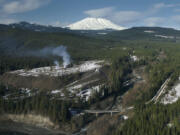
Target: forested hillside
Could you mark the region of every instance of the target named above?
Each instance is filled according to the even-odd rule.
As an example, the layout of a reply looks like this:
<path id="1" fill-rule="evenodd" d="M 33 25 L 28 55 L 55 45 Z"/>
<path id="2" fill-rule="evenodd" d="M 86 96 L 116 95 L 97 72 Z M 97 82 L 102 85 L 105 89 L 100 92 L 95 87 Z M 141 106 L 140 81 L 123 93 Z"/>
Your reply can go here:
<path id="1" fill-rule="evenodd" d="M 179 114 L 180 100 L 171 104 L 165 105 L 160 100 L 179 83 L 180 69 L 180 46 L 179 42 L 180 32 L 173 29 L 154 27 L 145 27 L 133 28 L 121 31 L 110 31 L 105 35 L 101 35 L 95 36 L 95 33 L 84 34 L 77 32 L 71 32 L 60 29 L 55 32 L 55 28 L 50 28 L 46 31 L 35 31 L 31 28 L 14 27 L 7 25 L 0 25 L 0 112 L 3 117 L 5 114 L 22 115 L 31 114 L 40 115 L 47 117 L 57 126 L 53 128 L 69 133 L 91 133 L 91 135 L 106 135 L 110 134 L 115 135 L 149 135 L 160 134 L 176 135 L 180 134 L 180 119 Z M 46 55 L 39 55 L 33 52 L 40 52 L 45 48 L 55 48 L 62 45 L 67 49 L 68 54 L 72 62 L 66 67 L 61 67 L 53 62 L 58 61 L 61 65 L 64 60 L 62 56 Z M 156 103 L 152 100 L 155 95 L 158 94 L 163 85 L 168 79 L 170 80 L 162 93 Z M 28 84 L 32 88 L 14 87 L 22 85 L 8 85 L 10 82 L 17 82 L 20 84 Z M 103 113 L 97 114 L 93 111 L 99 112 L 104 111 L 118 111 L 113 114 L 109 113 Z M 63 71 L 69 73 L 60 75 L 56 74 L 51 75 L 48 71 L 53 73 Z M 45 87 L 56 83 L 59 88 L 51 87 Z M 97 65 L 95 60 L 101 60 L 101 64 Z M 38 72 L 38 75 L 33 76 L 29 73 L 35 73 Z M 41 90 L 36 87 L 41 85 L 44 86 Z M 102 128 L 93 128 L 100 124 Z M 38 26 L 39 30 L 44 26 Z M 42 83 L 42 79 L 47 81 Z M 179 94 L 174 93 L 175 97 Z M 74 71 L 80 67 L 75 73 Z"/>

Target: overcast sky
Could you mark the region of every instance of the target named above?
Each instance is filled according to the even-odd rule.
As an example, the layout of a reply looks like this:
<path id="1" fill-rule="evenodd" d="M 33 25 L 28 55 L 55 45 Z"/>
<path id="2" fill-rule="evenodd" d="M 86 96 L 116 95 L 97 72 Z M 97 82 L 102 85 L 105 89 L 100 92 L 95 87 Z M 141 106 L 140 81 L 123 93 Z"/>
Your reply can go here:
<path id="1" fill-rule="evenodd" d="M 0 23 L 4 23 L 4 24 L 17 22 L 22 21 L 27 21 L 32 23 L 36 23 L 48 25 L 65 26 L 69 24 L 73 23 L 87 17 L 99 17 L 108 19 L 117 24 L 121 26 L 127 27 L 138 26 L 152 26 L 171 27 L 175 28 L 180 29 L 180 0 L 0 0 Z"/>

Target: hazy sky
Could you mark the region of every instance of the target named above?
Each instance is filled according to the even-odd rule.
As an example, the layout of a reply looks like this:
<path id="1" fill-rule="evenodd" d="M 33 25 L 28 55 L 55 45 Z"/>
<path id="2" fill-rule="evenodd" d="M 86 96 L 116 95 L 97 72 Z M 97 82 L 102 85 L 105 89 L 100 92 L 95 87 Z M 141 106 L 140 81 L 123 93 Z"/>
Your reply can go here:
<path id="1" fill-rule="evenodd" d="M 0 23 L 11 23 L 21 21 L 26 21 L 34 23 L 44 24 L 49 25 L 64 26 L 80 20 L 87 17 L 99 17 L 108 19 L 117 24 L 123 26 L 127 27 L 138 26 L 155 26 L 172 27 L 180 29 L 180 0 L 0 0 Z"/>

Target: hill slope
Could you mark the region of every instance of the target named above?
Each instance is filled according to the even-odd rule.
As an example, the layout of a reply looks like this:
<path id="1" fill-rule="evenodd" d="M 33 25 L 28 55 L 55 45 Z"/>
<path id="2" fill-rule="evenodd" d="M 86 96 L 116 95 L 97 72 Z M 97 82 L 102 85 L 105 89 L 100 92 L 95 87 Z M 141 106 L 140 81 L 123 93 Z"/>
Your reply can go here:
<path id="1" fill-rule="evenodd" d="M 169 39 L 173 40 L 180 39 L 180 31 L 178 30 L 177 30 L 170 28 L 153 27 L 132 27 L 134 28 L 127 29 L 120 31 L 113 31 L 101 37 L 107 38 L 113 40 L 134 40 L 151 39 L 160 39 L 165 40 Z"/>

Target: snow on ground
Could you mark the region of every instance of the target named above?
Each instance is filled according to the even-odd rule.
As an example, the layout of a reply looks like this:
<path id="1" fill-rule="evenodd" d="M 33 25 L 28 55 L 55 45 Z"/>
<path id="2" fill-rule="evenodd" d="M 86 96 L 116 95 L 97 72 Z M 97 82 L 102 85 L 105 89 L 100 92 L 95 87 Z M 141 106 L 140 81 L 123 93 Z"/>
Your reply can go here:
<path id="1" fill-rule="evenodd" d="M 172 90 L 169 91 L 168 94 L 167 94 L 162 98 L 161 103 L 166 104 L 171 104 L 177 101 L 180 97 L 180 83 L 179 83 L 173 87 Z M 180 76 L 179 79 L 180 81 Z"/>
<path id="2" fill-rule="evenodd" d="M 173 123 L 169 123 L 166 125 L 170 128 L 173 127 L 174 124 Z"/>
<path id="3" fill-rule="evenodd" d="M 31 96 L 31 90 L 28 88 L 21 88 L 21 91 L 29 96 Z"/>
<path id="4" fill-rule="evenodd" d="M 92 80 L 87 82 L 72 86 L 67 87 L 64 89 L 68 90 L 69 94 L 70 97 L 73 93 L 74 94 L 78 97 L 79 97 L 83 98 L 87 101 L 92 94 L 96 91 L 99 92 L 100 88 L 102 85 L 98 85 L 85 89 L 83 89 L 83 87 L 94 82 L 98 81 L 98 79 L 94 80 Z M 51 91 L 51 94 L 56 94 L 60 93 L 61 97 L 64 97 L 65 96 L 63 92 L 63 89 L 58 89 L 60 90 L 55 90 Z"/>
<path id="5" fill-rule="evenodd" d="M 94 73 L 99 71 L 99 70 L 102 66 L 104 62 L 105 61 L 96 60 L 92 60 L 94 61 L 86 61 L 79 65 L 74 65 L 73 67 L 67 68 L 60 67 L 56 66 L 50 67 L 44 67 L 36 68 L 29 70 L 27 70 L 23 69 L 10 72 L 8 73 L 16 74 L 22 76 L 32 76 L 37 77 L 41 75 L 56 76 L 61 76 L 76 73 L 81 72 L 94 71 Z M 49 94 L 53 95 L 51 96 L 56 96 L 65 97 L 65 96 L 67 93 L 70 98 L 75 96 L 76 97 L 80 97 L 84 99 L 84 100 L 88 100 L 91 95 L 96 91 L 99 91 L 101 85 L 96 85 L 89 87 L 89 86 L 98 81 L 100 80 L 98 79 L 93 79 L 95 80 L 85 81 L 85 82 L 82 80 L 76 80 L 76 81 L 71 83 L 65 87 L 64 88 L 52 90 Z M 21 88 L 21 93 L 22 91 L 23 96 L 32 96 L 33 94 L 31 90 L 27 88 Z M 88 76 L 88 77 L 92 75 L 93 73 L 89 75 Z"/>
<path id="6" fill-rule="evenodd" d="M 103 85 L 96 85 L 98 86 L 94 86 L 90 88 L 83 90 L 76 95 L 82 97 L 80 98 L 85 98 L 86 101 L 88 101 L 88 100 L 92 95 L 94 92 L 99 92 L 99 91 L 102 86 Z"/>
<path id="7" fill-rule="evenodd" d="M 65 95 L 62 90 L 63 89 L 57 90 L 59 89 L 51 91 L 52 96 L 53 95 L 60 94 L 61 97 L 64 97 Z"/>
<path id="8" fill-rule="evenodd" d="M 147 30 L 143 32 L 147 33 L 155 33 L 155 31 Z"/>
<path id="9" fill-rule="evenodd" d="M 82 91 L 82 87 L 95 81 L 96 81 L 98 80 L 94 80 L 84 83 L 73 86 L 71 86 L 65 89 L 68 90 L 69 94 L 68 96 L 71 98 L 74 93 L 75 97 L 79 97 L 87 101 L 90 97 L 91 96 L 92 96 L 94 92 L 99 92 L 99 91 L 102 86 L 103 85 L 99 85 L 93 86 L 89 88 L 83 89 Z M 22 98 L 21 99 L 33 96 L 37 94 L 37 92 L 34 92 L 28 88 L 21 88 L 20 91 L 20 93 L 14 93 L 8 94 L 3 97 L 5 99 L 14 99 L 14 100 L 18 99 Z M 65 93 L 63 92 L 66 92 L 62 89 L 58 90 L 59 89 L 55 90 L 54 90 L 49 93 L 53 96 L 57 94 L 61 97 L 65 97 Z"/>
<path id="10" fill-rule="evenodd" d="M 121 117 L 125 120 L 129 119 L 128 118 L 128 116 L 124 115 Z"/>
<path id="11" fill-rule="evenodd" d="M 52 93 L 50 94 L 56 94 L 61 92 L 61 90 L 54 90 L 50 92 Z"/>
<path id="12" fill-rule="evenodd" d="M 82 89 L 82 87 L 83 87 L 91 83 L 98 81 L 100 79 L 96 79 L 94 80 L 93 80 L 79 84 L 75 85 L 72 86 L 71 84 L 66 86 L 66 87 L 59 90 L 53 90 L 52 89 L 51 94 L 55 94 L 59 93 L 63 91 L 63 89 L 65 89 L 72 93 L 78 92 L 76 91 Z M 72 85 L 74 83 L 73 81 Z M 77 84 L 77 81 L 76 82 Z"/>
<path id="13" fill-rule="evenodd" d="M 14 92 L 10 93 L 9 93 L 2 97 L 6 100 L 11 99 L 15 99 L 13 100 L 18 99 L 22 99 L 28 97 L 30 97 L 37 94 L 37 92 L 32 92 L 32 90 L 28 88 L 20 88 L 19 91 Z"/>
<path id="14" fill-rule="evenodd" d="M 73 86 L 72 86 L 67 89 L 72 93 L 74 93 L 75 90 L 81 89 L 85 86 L 94 82 L 98 81 L 100 79 L 97 79 L 93 80 L 86 82 Z"/>
<path id="15" fill-rule="evenodd" d="M 157 37 L 169 39 L 174 39 L 174 36 L 170 36 L 160 35 L 155 35 L 155 37 Z"/>
<path id="16" fill-rule="evenodd" d="M 86 61 L 83 63 L 79 65 L 76 65 L 72 67 L 68 68 L 58 67 L 59 66 L 45 67 L 36 68 L 29 70 L 27 70 L 23 69 L 10 72 L 8 73 L 17 74 L 21 76 L 32 76 L 37 77 L 41 75 L 54 76 L 54 77 L 67 75 L 80 72 L 85 72 L 93 70 L 96 70 L 102 67 L 102 63 L 105 61 L 99 60 L 95 60 L 93 61 Z"/>
<path id="17" fill-rule="evenodd" d="M 100 32 L 96 34 L 102 35 L 106 35 L 108 33 Z"/>
<path id="18" fill-rule="evenodd" d="M 136 56 L 134 55 L 129 57 L 134 61 L 138 61 L 140 59 Z"/>
<path id="19" fill-rule="evenodd" d="M 84 85 L 84 84 L 80 84 L 75 86 L 73 86 L 65 89 L 68 90 L 70 93 L 69 97 L 70 96 L 72 95 L 70 94 L 74 94 L 78 97 L 84 98 L 86 101 L 91 97 L 94 92 L 99 92 L 99 91 L 102 86 L 103 85 L 98 85 L 82 90 L 81 89 Z M 65 96 L 63 93 L 63 89 L 59 89 L 61 90 L 55 90 L 51 91 L 51 94 L 56 94 L 60 93 L 62 98 L 63 97 Z"/>

